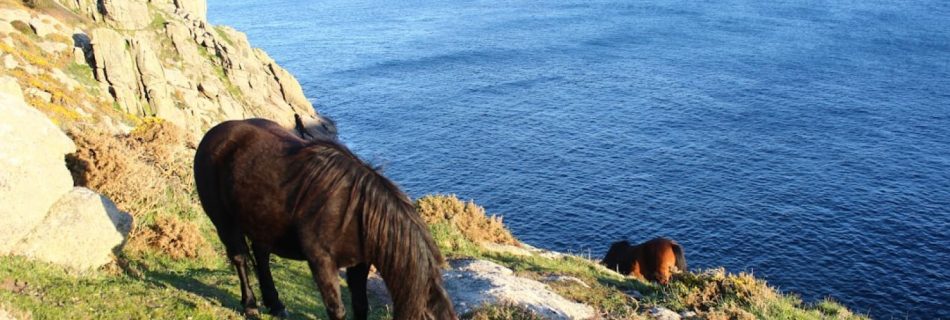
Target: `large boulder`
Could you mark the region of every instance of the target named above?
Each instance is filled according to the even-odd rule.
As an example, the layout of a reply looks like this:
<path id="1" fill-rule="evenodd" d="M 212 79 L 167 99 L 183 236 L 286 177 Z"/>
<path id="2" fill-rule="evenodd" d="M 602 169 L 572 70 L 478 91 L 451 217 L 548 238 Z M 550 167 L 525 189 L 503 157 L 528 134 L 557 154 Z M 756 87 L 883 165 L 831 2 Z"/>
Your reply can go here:
<path id="1" fill-rule="evenodd" d="M 65 266 L 76 271 L 85 271 L 97 268 L 110 262 L 113 253 L 121 249 L 132 226 L 132 217 L 127 213 L 120 211 L 108 198 L 82 187 L 76 187 L 56 202 L 50 209 L 48 214 L 41 224 L 22 240 L 14 249 L 14 253 L 20 255 Z"/>
<path id="2" fill-rule="evenodd" d="M 41 222 L 53 203 L 72 188 L 73 181 L 64 161 L 66 154 L 74 152 L 76 147 L 70 139 L 42 113 L 25 103 L 18 87 L 9 80 L 0 80 L 7 89 L 0 91 L 0 142 L 0 204 L 0 246 L 0 255 L 7 254 L 17 242 Z"/>
<path id="3" fill-rule="evenodd" d="M 547 285 L 534 280 L 515 276 L 512 270 L 489 261 L 470 259 L 450 261 L 451 268 L 443 273 L 444 286 L 452 299 L 456 310 L 460 314 L 464 314 L 484 304 L 510 304 L 525 308 L 546 319 L 590 319 L 595 317 L 594 309 L 586 305 L 570 301 L 551 291 Z"/>

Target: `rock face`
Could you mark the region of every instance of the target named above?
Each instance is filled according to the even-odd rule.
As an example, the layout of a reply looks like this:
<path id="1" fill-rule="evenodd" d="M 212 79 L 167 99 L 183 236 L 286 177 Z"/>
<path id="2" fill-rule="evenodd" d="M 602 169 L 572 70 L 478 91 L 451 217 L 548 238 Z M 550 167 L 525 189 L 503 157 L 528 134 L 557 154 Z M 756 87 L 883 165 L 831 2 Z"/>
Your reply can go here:
<path id="1" fill-rule="evenodd" d="M 140 114 L 137 92 L 139 83 L 133 58 L 127 49 L 129 45 L 127 40 L 118 32 L 110 28 L 101 27 L 90 31 L 91 44 L 96 68 L 95 73 L 96 79 L 109 85 L 109 92 L 121 108 L 126 112 L 134 114 Z"/>
<path id="2" fill-rule="evenodd" d="M 86 188 L 76 187 L 56 202 L 50 209 L 48 214 L 39 226 L 23 239 L 13 250 L 16 254 L 65 266 L 78 271 L 92 270 L 111 261 L 111 254 L 122 246 L 132 226 L 132 217 L 127 213 L 119 211 L 112 201 Z"/>
<path id="3" fill-rule="evenodd" d="M 152 20 L 147 5 L 144 1 L 124 0 L 99 0 L 99 10 L 113 26 L 119 29 L 141 29 L 147 26 Z"/>
<path id="4" fill-rule="evenodd" d="M 90 30 L 88 34 L 62 34 L 75 39 L 90 39 L 91 47 L 75 43 L 91 61 L 95 77 L 104 87 L 111 104 L 117 105 L 120 110 L 138 117 L 159 117 L 168 120 L 200 137 L 203 131 L 224 120 L 258 117 L 267 118 L 289 127 L 293 124 L 293 114 L 300 114 L 305 120 L 330 123 L 317 115 L 296 79 L 261 50 L 251 46 L 244 34 L 227 27 L 209 25 L 206 19 L 207 3 L 201 0 L 56 0 L 65 6 L 93 20 L 92 25 L 79 29 Z"/>
<path id="5" fill-rule="evenodd" d="M 65 165 L 65 155 L 76 150 L 75 144 L 43 114 L 24 102 L 22 93 L 17 94 L 19 87 L 8 78 L 3 76 L 0 81 L 0 115 L 0 142 L 0 184 L 0 244 L 0 255 L 12 254 L 21 255 L 62 265 L 77 271 L 84 271 L 102 266 L 110 261 L 114 249 L 121 248 L 132 225 L 131 216 L 118 210 L 110 200 L 86 188 L 73 188 L 72 177 Z"/>
<path id="6" fill-rule="evenodd" d="M 200 0 L 174 0 L 175 6 L 180 10 L 190 15 L 195 19 L 200 20 L 207 20 L 207 5 L 206 1 Z"/>
<path id="7" fill-rule="evenodd" d="M 547 319 L 590 319 L 595 317 L 594 309 L 589 306 L 570 301 L 549 290 L 547 286 L 539 282 L 532 280 L 515 276 L 511 270 L 497 264 L 483 260 L 455 260 L 450 262 L 451 268 L 443 273 L 444 286 L 453 300 L 457 313 L 463 314 L 483 304 L 495 304 L 506 303 L 524 307 Z"/>
<path id="8" fill-rule="evenodd" d="M 71 176 L 64 163 L 64 156 L 75 151 L 75 146 L 71 140 L 42 113 L 24 103 L 21 92 L 18 97 L 13 92 L 20 91 L 17 85 L 6 93 L 0 92 L 0 142 L 0 204 L 0 218 L 3 222 L 0 226 L 0 254 L 7 254 L 17 242 L 40 223 L 53 203 L 72 188 L 73 184 Z M 9 80 L 0 80 L 10 87 Z"/>

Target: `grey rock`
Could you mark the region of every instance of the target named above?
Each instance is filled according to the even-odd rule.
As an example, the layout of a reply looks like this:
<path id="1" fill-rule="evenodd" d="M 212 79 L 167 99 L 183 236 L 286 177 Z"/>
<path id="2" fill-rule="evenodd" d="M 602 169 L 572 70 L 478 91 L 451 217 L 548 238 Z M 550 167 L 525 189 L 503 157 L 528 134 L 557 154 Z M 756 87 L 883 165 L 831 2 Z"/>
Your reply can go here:
<path id="1" fill-rule="evenodd" d="M 107 82 L 110 86 L 109 91 L 120 106 L 128 113 L 140 115 L 139 100 L 136 94 L 138 90 L 138 72 L 135 67 L 133 58 L 127 48 L 128 40 L 113 29 L 105 28 L 96 28 L 90 34 L 96 68 L 97 79 L 101 82 Z"/>
<path id="2" fill-rule="evenodd" d="M 654 307 L 649 310 L 648 314 L 655 320 L 680 320 L 681 316 L 677 313 L 669 309 L 661 307 Z"/>
<path id="3" fill-rule="evenodd" d="M 38 226 L 14 248 L 14 253 L 20 255 L 65 266 L 79 272 L 91 270 L 102 266 L 110 262 L 114 253 L 121 249 L 132 226 L 132 216 L 117 209 L 114 203 L 105 197 L 86 188 L 76 187 L 53 204 L 48 214 Z"/>
<path id="4" fill-rule="evenodd" d="M 148 6 L 144 0 L 100 0 L 101 10 L 104 14 L 105 18 L 115 27 L 119 29 L 132 30 L 142 29 L 149 25 L 152 21 L 152 17 L 149 13 Z"/>
<path id="5" fill-rule="evenodd" d="M 71 91 L 80 86 L 81 84 L 77 81 L 71 77 L 65 74 L 62 70 L 58 69 L 53 69 L 51 73 L 52 78 L 58 81 L 68 88 L 67 89 Z"/>
<path id="6" fill-rule="evenodd" d="M 169 116 L 168 120 L 172 120 L 175 124 L 181 127 L 185 126 L 183 117 L 178 116 L 172 113 L 176 108 L 165 75 L 164 69 L 155 52 L 152 48 L 149 41 L 139 41 L 134 41 L 135 54 L 140 81 L 143 87 L 144 95 L 152 109 L 153 114 L 145 114 L 150 116 L 160 113 L 164 115 Z"/>
<path id="7" fill-rule="evenodd" d="M 205 0 L 174 0 L 176 7 L 185 13 L 187 13 L 193 19 L 203 20 L 207 20 L 207 4 Z"/>
<path id="8" fill-rule="evenodd" d="M 19 89 L 10 85 L 10 80 L 0 80 L 5 88 L 0 94 L 0 121 L 0 164 L 0 204 L 0 218 L 0 254 L 8 254 L 15 244 L 40 223 L 53 203 L 72 188 L 73 180 L 64 163 L 64 156 L 75 151 L 75 144 L 42 113 L 26 104 L 22 98 L 22 94 L 8 93 L 14 89 Z"/>
<path id="9" fill-rule="evenodd" d="M 49 16 L 44 14 L 37 17 L 33 17 L 28 21 L 29 25 L 38 36 L 42 38 L 50 34 L 61 33 L 60 29 L 64 29 L 65 27 L 55 19 Z"/>
<path id="10" fill-rule="evenodd" d="M 467 259 L 450 261 L 451 268 L 443 273 L 444 285 L 453 301 L 457 312 L 465 313 L 483 304 L 495 304 L 506 303 L 521 306 L 547 319 L 590 319 L 595 317 L 594 309 L 586 305 L 570 301 L 549 290 L 547 286 L 537 281 L 516 276 L 510 269 L 488 261 Z"/>
<path id="11" fill-rule="evenodd" d="M 39 42 L 38 46 L 46 53 L 49 54 L 57 54 L 66 51 L 69 47 L 69 45 L 59 42 L 49 41 Z"/>
<path id="12" fill-rule="evenodd" d="M 71 9 L 80 14 L 96 21 L 102 21 L 103 18 L 100 12 L 98 4 L 100 0 L 55 0 L 67 8 Z"/>
<path id="13" fill-rule="evenodd" d="M 85 53 L 82 48 L 78 47 L 74 47 L 73 50 L 72 54 L 73 62 L 74 63 L 81 65 L 86 65 L 87 63 L 86 57 Z"/>
<path id="14" fill-rule="evenodd" d="M 32 96 L 41 100 L 48 103 L 52 102 L 52 94 L 35 88 L 30 87 L 23 91 L 31 96 Z"/>
<path id="15" fill-rule="evenodd" d="M 15 78 L 8 76 L 0 76 L 0 94 L 4 94 L 8 95 L 15 101 L 24 101 L 24 98 L 22 90 Z"/>
<path id="16" fill-rule="evenodd" d="M 18 61 L 16 59 L 13 55 L 8 54 L 3 56 L 2 61 L 3 65 L 5 69 L 10 70 L 16 69 L 19 65 Z"/>

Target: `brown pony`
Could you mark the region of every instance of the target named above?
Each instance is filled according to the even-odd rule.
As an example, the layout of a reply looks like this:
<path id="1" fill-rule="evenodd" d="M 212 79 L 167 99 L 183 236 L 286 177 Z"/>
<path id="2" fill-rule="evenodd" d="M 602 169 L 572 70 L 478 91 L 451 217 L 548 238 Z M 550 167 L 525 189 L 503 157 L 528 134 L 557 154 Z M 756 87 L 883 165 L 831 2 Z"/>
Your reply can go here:
<path id="1" fill-rule="evenodd" d="M 686 271 L 687 267 L 682 247 L 673 240 L 665 238 L 656 238 L 632 247 L 626 240 L 613 243 L 601 263 L 608 268 L 625 275 L 631 275 L 639 278 L 657 282 L 664 285 L 668 284 L 673 272 L 679 272 Z"/>
<path id="2" fill-rule="evenodd" d="M 260 119 L 225 122 L 214 127 L 204 136 L 197 150 L 194 166 L 197 189 L 203 208 L 214 225 L 240 280 L 241 302 L 247 315 L 257 316 L 257 303 L 249 283 L 246 266 L 252 252 L 264 302 L 271 315 L 287 316 L 274 284 L 269 265 L 269 255 L 273 253 L 289 259 L 306 260 L 324 301 L 330 319 L 345 319 L 345 309 L 341 300 L 337 269 L 345 267 L 356 319 L 366 319 L 368 307 L 366 283 L 370 265 L 376 265 L 393 299 L 395 319 L 458 319 L 443 285 L 440 270 L 443 259 L 428 230 L 406 195 L 393 183 L 363 162 L 345 147 L 333 140 L 317 137 L 309 142 L 271 121 Z"/>

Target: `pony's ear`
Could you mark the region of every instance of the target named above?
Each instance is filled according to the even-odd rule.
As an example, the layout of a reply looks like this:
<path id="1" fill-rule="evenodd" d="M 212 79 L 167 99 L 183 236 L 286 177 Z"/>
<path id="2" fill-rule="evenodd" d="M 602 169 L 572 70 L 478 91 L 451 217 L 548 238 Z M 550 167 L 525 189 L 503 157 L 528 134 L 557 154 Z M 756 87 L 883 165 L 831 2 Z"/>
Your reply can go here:
<path id="1" fill-rule="evenodd" d="M 295 113 L 294 118 L 295 116 L 295 122 L 294 129 L 297 131 L 301 138 L 306 139 L 307 139 L 308 136 L 312 137 L 312 135 L 308 132 L 307 131 L 303 123 L 302 122 L 302 118 L 298 115 L 300 114 Z"/>
<path id="2" fill-rule="evenodd" d="M 300 118 L 299 114 L 295 113 L 294 115 L 295 121 L 295 129 L 300 130 L 301 130 L 304 128 L 301 117 Z"/>

